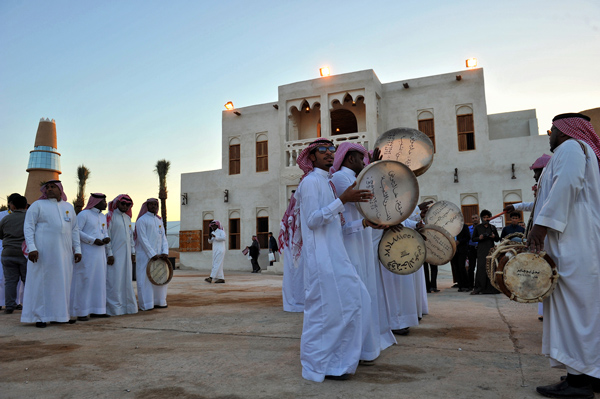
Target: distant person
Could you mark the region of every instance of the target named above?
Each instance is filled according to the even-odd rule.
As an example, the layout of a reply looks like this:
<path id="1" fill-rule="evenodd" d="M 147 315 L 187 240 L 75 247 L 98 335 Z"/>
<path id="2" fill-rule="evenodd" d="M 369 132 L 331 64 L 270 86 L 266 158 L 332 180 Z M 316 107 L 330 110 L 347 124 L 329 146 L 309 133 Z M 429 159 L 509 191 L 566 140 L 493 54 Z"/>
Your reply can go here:
<path id="1" fill-rule="evenodd" d="M 25 283 L 26 279 L 27 265 L 27 260 L 23 255 L 22 250 L 22 246 L 24 239 L 24 225 L 26 213 L 27 199 L 19 194 L 15 193 L 8 196 L 8 206 L 12 213 L 0 219 L 0 240 L 2 240 L 2 248 L 1 259 L 5 282 L 4 283 L 4 297 L 6 307 L 4 313 L 8 314 L 12 314 L 17 307 L 17 301 L 18 293 L 17 289 L 19 281 Z"/>
<path id="2" fill-rule="evenodd" d="M 456 247 L 456 251 L 455 255 L 451 261 L 451 266 L 455 269 L 456 277 L 457 275 L 458 292 L 469 292 L 469 279 L 466 267 L 466 262 L 468 254 L 468 247 L 471 236 L 469 232 L 469 226 L 463 223 L 463 227 L 460 233 L 455 237 Z"/>
<path id="3" fill-rule="evenodd" d="M 486 267 L 486 258 L 491 248 L 495 247 L 495 242 L 501 240 L 495 226 L 489 223 L 489 221 L 492 215 L 490 211 L 485 208 L 480 214 L 482 223 L 476 226 L 473 232 L 472 241 L 478 242 L 476 282 L 472 295 L 483 294 L 497 294 L 500 292 L 492 286 L 487 274 Z"/>
<path id="4" fill-rule="evenodd" d="M 225 283 L 223 270 L 224 264 L 224 259 L 226 248 L 226 235 L 219 221 L 213 220 L 209 225 L 210 232 L 208 241 L 212 244 L 212 268 L 210 276 L 204 280 L 210 283 Z"/>
<path id="5" fill-rule="evenodd" d="M 261 272 L 261 269 L 258 263 L 258 259 L 260 252 L 260 245 L 256 236 L 254 234 L 252 237 L 252 243 L 249 248 L 249 254 L 251 258 L 252 270 L 253 268 L 252 273 L 257 273 Z"/>
<path id="6" fill-rule="evenodd" d="M 268 235 L 269 243 L 269 253 L 273 253 L 273 261 L 270 261 L 270 265 L 271 267 L 276 260 L 277 262 L 277 254 L 279 249 L 278 246 L 277 240 L 273 237 L 273 233 L 269 231 Z"/>
<path id="7" fill-rule="evenodd" d="M 0 270 L 0 311 L 4 305 L 5 307 L 5 284 L 4 273 L 1 267 Z M 10 209 L 7 209 L 3 211 L 0 211 L 0 220 L 1 220 L 10 213 Z M 0 254 L 2 250 L 2 240 L 0 240 Z"/>
<path id="8" fill-rule="evenodd" d="M 301 241 L 299 226 L 300 217 L 299 212 L 295 197 L 294 191 L 291 196 L 290 201 L 281 221 L 281 229 L 279 237 L 279 249 L 283 250 L 284 264 L 282 287 L 283 310 L 289 312 L 304 312 L 304 271 L 303 260 L 299 255 L 299 244 Z"/>
<path id="9" fill-rule="evenodd" d="M 136 260 L 136 278 L 139 309 L 146 311 L 155 308 L 167 308 L 167 284 L 161 285 L 156 285 L 152 284 L 147 276 L 147 265 L 150 260 L 155 260 L 160 258 L 168 262 L 168 256 L 169 250 L 164 225 L 161 218 L 158 216 L 159 204 L 158 199 L 150 198 L 143 204 L 137 217 L 134 232 Z"/>
<path id="10" fill-rule="evenodd" d="M 472 223 L 469 227 L 469 233 L 471 237 L 469 241 L 468 252 L 468 256 L 467 254 L 469 264 L 467 272 L 468 278 L 468 291 L 472 291 L 474 287 L 475 283 L 475 272 L 477 264 L 477 245 L 478 243 L 472 240 L 472 237 L 474 229 L 480 222 L 479 215 L 475 214 L 471 216 L 471 221 Z"/>
<path id="11" fill-rule="evenodd" d="M 511 223 L 502 229 L 501 238 L 502 239 L 511 234 L 518 233 L 524 233 L 525 231 L 524 227 L 519 226 L 520 218 L 521 220 L 520 213 L 518 212 L 514 211 L 510 213 L 510 217 Z"/>
<path id="12" fill-rule="evenodd" d="M 36 327 L 45 328 L 48 322 L 75 322 L 70 320 L 69 305 L 71 283 L 73 272 L 73 262 L 79 263 L 82 257 L 81 252 L 79 230 L 74 209 L 67 199 L 60 181 L 53 180 L 45 183 L 41 188 L 42 196 L 30 206 L 26 213 L 24 227 L 24 233 L 28 251 L 27 279 L 25 289 L 21 322 L 28 323 L 36 323 Z"/>
<path id="13" fill-rule="evenodd" d="M 70 300 L 71 316 L 76 316 L 78 321 L 87 321 L 91 317 L 106 317 L 106 284 L 107 260 L 113 263 L 112 253 L 109 245 L 110 241 L 106 224 L 106 216 L 101 212 L 107 208 L 106 195 L 99 193 L 91 193 L 86 206 L 76 217 L 79 228 L 82 254 L 82 260 L 79 264 L 74 266 L 72 279 Z"/>
<path id="14" fill-rule="evenodd" d="M 127 194 L 121 194 L 108 204 L 109 211 L 107 217 L 108 232 L 111 239 L 111 247 L 113 256 L 112 263 L 109 257 L 106 278 L 106 314 L 113 316 L 138 313 L 138 307 L 132 281 L 133 268 L 132 266 L 135 261 L 135 243 L 133 238 L 132 221 L 131 223 L 133 201 Z"/>
<path id="15" fill-rule="evenodd" d="M 427 293 L 432 293 L 432 292 L 436 293 L 441 291 L 437 287 L 438 265 L 432 265 L 426 262 L 424 262 L 423 266 L 423 270 L 425 278 L 426 289 Z"/>

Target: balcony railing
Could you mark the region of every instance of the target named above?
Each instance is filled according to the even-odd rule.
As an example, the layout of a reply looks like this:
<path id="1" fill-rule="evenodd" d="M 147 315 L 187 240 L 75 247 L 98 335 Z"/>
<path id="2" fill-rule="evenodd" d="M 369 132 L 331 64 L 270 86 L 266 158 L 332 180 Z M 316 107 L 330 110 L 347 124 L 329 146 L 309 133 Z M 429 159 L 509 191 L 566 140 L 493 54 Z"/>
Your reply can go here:
<path id="1" fill-rule="evenodd" d="M 310 143 L 317 138 L 311 138 L 308 139 L 285 142 L 285 163 L 286 167 L 296 167 L 297 163 L 296 162 L 297 158 L 303 149 L 307 147 Z M 366 131 L 347 134 L 334 136 L 331 138 L 335 145 L 337 145 L 347 141 L 361 144 L 369 151 L 369 144 Z"/>

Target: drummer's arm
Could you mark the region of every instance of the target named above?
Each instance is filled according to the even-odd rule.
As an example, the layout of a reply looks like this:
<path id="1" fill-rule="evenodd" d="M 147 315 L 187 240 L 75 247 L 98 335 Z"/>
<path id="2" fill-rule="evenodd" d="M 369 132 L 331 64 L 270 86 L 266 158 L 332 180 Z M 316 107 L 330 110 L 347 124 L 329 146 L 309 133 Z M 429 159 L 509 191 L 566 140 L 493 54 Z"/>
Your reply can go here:
<path id="1" fill-rule="evenodd" d="M 349 235 L 363 230 L 367 227 L 369 227 L 364 224 L 363 220 L 365 219 L 358 219 L 350 222 L 346 221 L 342 228 L 344 236 L 345 235 Z"/>
<path id="2" fill-rule="evenodd" d="M 148 233 L 148 226 L 145 220 L 139 219 L 136 221 L 137 235 L 137 242 L 141 244 L 140 246 L 149 258 L 157 259 L 158 255 L 154 250 L 152 246 L 149 242 L 147 237 Z M 150 226 L 153 228 L 155 226 Z"/>

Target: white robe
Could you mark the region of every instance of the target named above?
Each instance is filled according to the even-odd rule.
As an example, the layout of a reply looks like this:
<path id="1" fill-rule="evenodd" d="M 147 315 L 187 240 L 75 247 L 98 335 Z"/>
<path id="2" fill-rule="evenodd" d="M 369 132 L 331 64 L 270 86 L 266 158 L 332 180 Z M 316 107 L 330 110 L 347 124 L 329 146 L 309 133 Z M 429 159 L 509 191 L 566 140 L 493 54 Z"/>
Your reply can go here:
<path id="1" fill-rule="evenodd" d="M 5 305 L 5 283 L 3 269 L 3 268 L 0 262 L 0 307 L 6 306 Z M 0 213 L 0 220 L 1 220 L 10 213 L 6 210 L 1 212 Z M 2 244 L 2 240 L 0 240 L 0 252 L 1 254 L 3 248 Z"/>
<path id="2" fill-rule="evenodd" d="M 136 274 L 137 290 L 139 309 L 144 310 L 149 310 L 153 309 L 155 305 L 162 306 L 167 306 L 166 295 L 167 297 L 167 284 L 159 286 L 151 283 L 148 278 L 146 271 L 148 262 L 154 255 L 169 254 L 168 244 L 162 220 L 152 213 L 148 212 L 136 221 L 137 238 L 135 246 L 136 258 Z"/>
<path id="3" fill-rule="evenodd" d="M 339 213 L 344 211 L 344 206 L 340 199 L 336 199 L 328 179 L 328 173 L 320 169 L 316 169 L 302 180 L 295 195 L 300 207 L 301 227 L 303 244 L 301 257 L 304 257 L 304 281 L 306 290 L 303 329 L 301 340 L 301 351 L 302 375 L 306 379 L 321 383 L 326 375 L 342 375 L 348 373 L 353 374 L 357 368 L 370 318 L 370 299 L 369 294 L 349 259 L 344 247 L 342 229 Z"/>
<path id="4" fill-rule="evenodd" d="M 289 228 L 289 241 L 283 251 L 284 268 L 282 286 L 282 290 L 283 310 L 289 312 L 304 312 L 304 297 L 305 293 L 304 286 L 304 273 L 303 258 L 300 256 L 297 261 L 294 261 L 292 251 L 292 225 Z"/>
<path id="5" fill-rule="evenodd" d="M 365 229 L 362 225 L 363 218 L 354 203 L 346 203 L 343 215 L 346 223 L 343 228 L 344 238 L 344 245 L 349 258 L 370 295 L 371 303 L 371 317 L 372 321 L 368 328 L 361 355 L 361 360 L 373 360 L 377 358 L 382 350 L 396 343 L 394 336 L 390 328 L 385 334 L 382 341 L 380 318 L 380 309 L 378 292 L 382 290 L 382 279 L 376 277 L 380 272 L 379 262 L 375 263 L 372 234 L 373 229 L 369 228 Z M 351 169 L 342 166 L 340 170 L 333 174 L 332 181 L 338 193 L 342 193 L 356 181 L 356 175 Z"/>
<path id="6" fill-rule="evenodd" d="M 513 204 L 515 211 L 522 211 L 531 212 L 533 208 L 534 202 L 525 202 L 521 203 L 517 203 Z"/>
<path id="7" fill-rule="evenodd" d="M 106 286 L 106 313 L 112 316 L 137 313 L 138 309 L 132 279 L 132 256 L 135 252 L 131 219 L 126 213 L 122 213 L 119 209 L 114 209 L 108 231 L 111 241 L 110 245 L 114 259 L 114 265 L 107 265 Z"/>
<path id="8" fill-rule="evenodd" d="M 80 211 L 76 218 L 79 227 L 82 256 L 82 261 L 74 265 L 70 301 L 70 316 L 84 317 L 93 314 L 106 314 L 106 278 L 107 256 L 110 256 L 110 246 L 103 245 L 99 246 L 94 244 L 96 239 L 102 240 L 108 236 L 108 230 L 106 224 L 106 216 L 96 208 Z"/>
<path id="9" fill-rule="evenodd" d="M 223 270 L 224 264 L 224 257 L 226 249 L 226 235 L 224 230 L 217 228 L 214 232 L 214 237 L 209 238 L 208 242 L 212 244 L 213 260 L 212 268 L 211 272 L 210 277 L 214 279 L 224 279 L 224 274 Z"/>
<path id="10" fill-rule="evenodd" d="M 81 254 L 79 230 L 73 205 L 65 201 L 58 202 L 54 199 L 35 201 L 27 211 L 24 224 L 24 233 L 29 252 L 38 251 L 39 258 L 36 263 L 28 261 L 21 322 L 29 323 L 38 322 L 66 322 L 70 319 L 69 308 L 71 281 L 73 272 L 74 254 Z"/>
<path id="11" fill-rule="evenodd" d="M 534 224 L 548 227 L 544 248 L 557 265 L 560 277 L 555 290 L 544 302 L 543 337 L 542 352 L 549 357 L 553 367 L 567 366 L 581 373 L 600 378 L 600 175 L 597 157 L 586 143 L 587 158 L 577 140 L 567 140 L 558 147 L 540 178 Z"/>

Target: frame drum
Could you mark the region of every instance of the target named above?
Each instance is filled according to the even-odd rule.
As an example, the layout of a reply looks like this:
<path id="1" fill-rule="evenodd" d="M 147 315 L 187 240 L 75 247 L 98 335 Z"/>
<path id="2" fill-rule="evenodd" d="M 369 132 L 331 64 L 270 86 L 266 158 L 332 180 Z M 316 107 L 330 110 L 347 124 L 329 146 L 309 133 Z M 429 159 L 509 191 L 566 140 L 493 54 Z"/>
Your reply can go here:
<path id="1" fill-rule="evenodd" d="M 464 219 L 460 208 L 452 202 L 442 200 L 431 205 L 426 214 L 424 219 L 424 223 L 430 225 L 435 225 L 444 228 L 453 237 L 455 237 L 462 231 L 464 223 Z"/>
<path id="2" fill-rule="evenodd" d="M 365 189 L 371 191 L 374 197 L 368 202 L 355 202 L 356 207 L 361 215 L 366 219 L 375 224 L 390 226 L 398 225 L 412 214 L 418 203 L 419 189 L 417 180 L 413 172 L 405 165 L 396 161 L 376 161 L 365 167 L 357 177 L 355 189 Z"/>
<path id="3" fill-rule="evenodd" d="M 426 253 L 425 262 L 426 262 L 432 265 L 442 265 L 448 263 L 454 256 L 456 252 L 456 243 L 453 236 L 443 228 L 433 225 L 426 225 L 419 231 L 426 239 L 425 243 Z"/>
<path id="4" fill-rule="evenodd" d="M 160 258 L 148 261 L 146 273 L 149 280 L 153 285 L 164 285 L 170 282 L 173 276 L 173 268 L 170 262 Z"/>
<path id="5" fill-rule="evenodd" d="M 391 272 L 396 274 L 405 275 L 414 273 L 424 264 L 426 252 L 424 240 L 419 233 L 412 229 L 405 227 L 396 226 L 386 231 L 381 238 L 378 248 L 378 253 L 379 259 L 383 266 Z"/>
<path id="6" fill-rule="evenodd" d="M 433 162 L 434 148 L 432 141 L 425 134 L 418 130 L 409 128 L 396 128 L 383 133 L 375 142 L 374 148 L 379 148 L 382 156 L 382 160 L 392 160 L 401 162 L 410 168 L 416 176 L 419 176 L 427 171 Z"/>
<path id="7" fill-rule="evenodd" d="M 515 242 L 506 237 L 489 257 L 488 276 L 495 287 L 512 300 L 523 303 L 541 302 L 552 293 L 557 283 L 559 276 L 556 265 L 550 256 L 543 252 L 539 254 L 530 253 L 525 244 Z"/>

